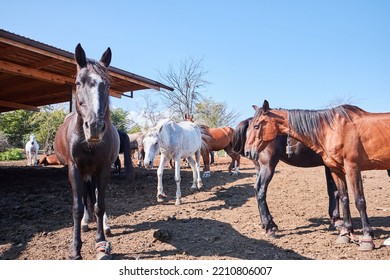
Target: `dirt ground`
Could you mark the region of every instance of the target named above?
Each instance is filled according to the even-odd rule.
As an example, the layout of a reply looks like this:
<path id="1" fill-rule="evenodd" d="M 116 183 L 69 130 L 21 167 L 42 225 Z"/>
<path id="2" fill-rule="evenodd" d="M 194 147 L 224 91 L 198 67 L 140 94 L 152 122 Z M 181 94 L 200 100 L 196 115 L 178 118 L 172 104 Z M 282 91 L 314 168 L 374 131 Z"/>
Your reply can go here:
<path id="1" fill-rule="evenodd" d="M 271 213 L 279 227 L 276 239 L 268 238 L 261 228 L 253 187 L 255 180 L 254 165 L 248 160 L 242 159 L 240 175 L 236 177 L 227 173 L 228 158 L 216 157 L 216 164 L 211 166 L 212 176 L 203 180 L 204 190 L 190 193 L 192 174 L 189 168 L 181 168 L 183 204 L 178 206 L 174 204 L 175 186 L 172 169 L 166 168 L 163 179 L 165 191 L 168 197 L 165 203 L 156 203 L 156 170 L 136 169 L 136 179 L 129 184 L 124 179 L 113 174 L 107 195 L 107 211 L 112 232 L 108 237 L 113 247 L 113 259 L 193 260 L 230 259 L 310 259 L 323 260 L 354 259 L 377 260 L 390 259 L 390 248 L 381 245 L 390 234 L 390 180 L 385 171 L 367 171 L 363 173 L 368 216 L 375 233 L 375 250 L 368 252 L 360 252 L 356 244 L 336 244 L 337 231 L 328 231 L 329 221 L 327 214 L 327 196 L 324 171 L 322 167 L 306 169 L 298 168 L 279 163 L 276 173 L 270 185 L 267 198 Z M 25 161 L 0 163 L 0 259 L 55 260 L 69 258 L 73 224 L 71 214 L 71 192 L 67 177 L 67 169 L 62 167 L 27 167 Z M 94 240 L 96 226 L 92 222 L 90 231 L 82 234 L 83 243 L 82 254 L 84 259 L 95 259 Z M 165 243 L 157 240 L 152 236 L 156 230 L 170 231 L 171 239 Z M 361 222 L 355 207 L 351 202 L 352 215 L 356 233 L 360 234 Z"/>

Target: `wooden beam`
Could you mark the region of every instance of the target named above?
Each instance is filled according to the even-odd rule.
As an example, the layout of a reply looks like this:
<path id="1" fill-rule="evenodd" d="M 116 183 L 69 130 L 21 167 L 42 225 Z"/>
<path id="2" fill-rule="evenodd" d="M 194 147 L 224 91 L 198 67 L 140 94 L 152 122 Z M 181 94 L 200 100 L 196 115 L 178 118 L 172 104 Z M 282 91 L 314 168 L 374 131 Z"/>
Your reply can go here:
<path id="1" fill-rule="evenodd" d="M 62 61 L 59 60 L 54 58 L 49 58 L 35 63 L 30 65 L 31 68 L 38 69 L 48 66 L 50 66 L 61 63 Z M 75 69 L 75 74 L 76 72 L 76 67 Z"/>
<path id="2" fill-rule="evenodd" d="M 24 104 L 11 102 L 5 101 L 0 100 L 0 106 L 3 106 L 8 108 L 17 109 L 21 109 L 33 111 L 39 111 L 39 107 L 38 109 L 37 107 Z"/>
<path id="3" fill-rule="evenodd" d="M 121 98 L 122 97 L 122 93 L 118 91 L 111 89 L 109 91 L 111 96 L 118 98 Z"/>
<path id="4" fill-rule="evenodd" d="M 0 50 L 0 57 L 3 57 L 7 55 L 12 54 L 17 52 L 19 48 L 15 46 L 9 46 Z"/>
<path id="5" fill-rule="evenodd" d="M 0 37 L 0 42 L 2 42 L 23 49 L 51 57 L 64 61 L 77 65 L 73 57 L 71 58 L 67 57 L 42 49 L 19 42 L 16 41 L 8 38 L 2 37 Z"/>
<path id="6" fill-rule="evenodd" d="M 158 91 L 160 91 L 160 87 L 153 85 L 149 83 L 144 82 L 137 79 L 122 75 L 109 70 L 109 72 L 110 76 L 115 77 L 119 79 L 134 83 L 135 84 L 137 84 L 147 88 L 154 89 Z"/>
<path id="7" fill-rule="evenodd" d="M 11 63 L 3 61 L 0 61 L 0 71 L 2 72 L 11 73 L 11 74 L 24 76 L 41 80 L 54 83 L 61 84 L 74 84 L 74 78 L 70 77 L 63 76 L 56 74 L 51 73 L 40 70 L 34 69 L 16 64 Z"/>

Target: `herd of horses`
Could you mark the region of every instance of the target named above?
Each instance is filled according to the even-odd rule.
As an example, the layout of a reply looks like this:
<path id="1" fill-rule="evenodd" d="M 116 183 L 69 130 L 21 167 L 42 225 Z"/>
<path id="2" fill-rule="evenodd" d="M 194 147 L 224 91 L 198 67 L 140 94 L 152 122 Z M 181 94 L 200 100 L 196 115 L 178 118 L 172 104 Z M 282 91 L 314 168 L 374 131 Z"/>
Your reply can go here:
<path id="1" fill-rule="evenodd" d="M 187 116 L 182 123 L 164 119 L 155 127 L 144 133 L 139 133 L 130 135 L 117 130 L 111 122 L 109 110 L 109 88 L 110 84 L 107 69 L 111 60 L 111 51 L 109 47 L 99 61 L 88 59 L 79 43 L 74 51 L 77 67 L 75 99 L 76 111 L 67 116 L 57 132 L 54 143 L 55 157 L 57 162 L 68 167 L 68 175 L 73 195 L 73 216 L 74 228 L 70 259 L 82 259 L 81 252 L 82 243 L 81 232 L 87 230 L 88 209 L 92 209 L 97 221 L 96 245 L 97 259 L 110 259 L 111 244 L 106 238 L 106 233 L 109 229 L 105 206 L 105 195 L 113 163 L 118 173 L 121 169 L 120 153 L 124 153 L 125 178 L 134 179 L 134 169 L 131 158 L 132 151 L 138 149 L 139 167 L 152 168 L 156 154 L 160 154 L 160 161 L 157 171 L 157 200 L 162 201 L 165 197 L 162 181 L 163 171 L 166 163 L 170 160 L 174 161 L 176 189 L 176 204 L 181 204 L 180 180 L 180 160 L 185 159 L 193 171 L 193 190 L 199 189 L 203 187 L 200 166 L 201 156 L 204 164 L 203 178 L 210 176 L 209 157 L 211 151 L 225 150 L 232 160 L 228 170 L 237 175 L 241 156 L 251 159 L 256 169 L 256 181 L 254 186 L 261 224 L 267 235 L 274 236 L 278 228 L 270 213 L 266 199 L 267 189 L 279 160 L 296 167 L 309 167 L 324 166 L 329 200 L 329 214 L 332 227 L 338 228 L 340 232 L 337 242 L 358 242 L 361 250 L 374 250 L 373 235 L 366 212 L 366 206 L 361 175 L 361 170 L 378 169 L 390 170 L 390 151 L 388 143 L 390 136 L 390 114 L 376 114 L 368 113 L 355 106 L 346 105 L 327 110 L 312 111 L 304 110 L 272 110 L 266 100 L 262 107 L 253 106 L 255 110 L 254 116 L 240 122 L 235 129 L 229 127 L 215 128 L 195 124 L 193 120 Z M 363 227 L 363 236 L 358 240 L 353 234 L 347 186 L 352 189 L 355 199 L 355 204 L 360 214 Z M 340 203 L 343 209 L 343 218 L 340 217 Z"/>

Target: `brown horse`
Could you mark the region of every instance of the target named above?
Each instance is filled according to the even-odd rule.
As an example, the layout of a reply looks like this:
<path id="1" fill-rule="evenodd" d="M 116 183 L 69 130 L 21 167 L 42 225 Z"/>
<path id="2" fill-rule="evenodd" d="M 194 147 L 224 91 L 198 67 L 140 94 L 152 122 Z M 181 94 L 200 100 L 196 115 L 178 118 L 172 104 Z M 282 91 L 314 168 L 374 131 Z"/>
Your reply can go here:
<path id="1" fill-rule="evenodd" d="M 292 148 L 287 154 L 286 150 L 288 139 L 287 135 L 278 135 L 273 142 L 268 145 L 265 149 L 259 152 L 257 160 L 253 160 L 257 173 L 256 181 L 254 186 L 260 217 L 261 224 L 263 228 L 268 236 L 274 236 L 278 228 L 271 214 L 266 200 L 268 187 L 273 177 L 277 165 L 280 160 L 292 166 L 307 168 L 320 166 L 324 165 L 321 157 L 298 141 L 294 139 L 289 139 L 289 143 Z M 337 190 L 331 175 L 329 168 L 325 166 L 325 172 L 329 202 L 328 212 L 330 219 L 330 229 L 337 228 L 342 224 L 339 212 L 339 202 Z M 233 136 L 233 150 L 245 157 L 244 150 L 247 137 L 247 131 L 253 118 L 249 118 L 240 122 L 235 129 Z"/>
<path id="2" fill-rule="evenodd" d="M 345 105 L 326 110 L 271 110 L 268 102 L 264 101 L 262 108 L 255 106 L 256 112 L 248 131 L 248 136 L 245 151 L 246 155 L 254 159 L 258 158 L 259 152 L 263 150 L 280 134 L 286 134 L 301 142 L 321 156 L 326 166 L 330 168 L 332 176 L 336 184 L 343 207 L 343 214 L 344 224 L 337 242 L 348 242 L 355 239 L 353 235 L 353 229 L 349 205 L 347 186 L 351 188 L 355 199 L 355 205 L 359 212 L 361 219 L 363 231 L 363 235 L 359 241 L 361 250 L 370 250 L 374 249 L 373 236 L 373 231 L 370 225 L 366 211 L 366 202 L 363 190 L 361 171 L 366 170 L 379 169 L 383 170 L 390 169 L 390 151 L 389 147 L 390 131 L 390 113 L 369 113 L 355 106 Z"/>
<path id="3" fill-rule="evenodd" d="M 225 150 L 225 151 L 231 158 L 231 162 L 228 168 L 229 174 L 238 175 L 239 170 L 240 158 L 240 154 L 234 152 L 232 148 L 232 144 L 234 129 L 230 127 L 226 126 L 227 127 L 210 128 L 204 125 L 198 125 L 202 134 L 209 135 L 206 148 L 201 150 L 204 166 L 204 172 L 203 177 L 210 177 L 210 152 L 213 151 Z M 233 168 L 234 170 L 232 174 Z"/>
<path id="4" fill-rule="evenodd" d="M 73 217 L 74 227 L 71 259 L 82 259 L 81 252 L 82 243 L 81 236 L 81 223 L 84 213 L 84 208 L 87 204 L 87 197 L 94 205 L 94 211 L 97 221 L 96 248 L 98 259 L 106 259 L 110 257 L 110 244 L 106 239 L 103 227 L 103 217 L 105 213 L 105 195 L 110 176 L 111 167 L 118 155 L 119 149 L 119 136 L 116 128 L 111 124 L 109 105 L 109 88 L 110 84 L 107 69 L 111 60 L 111 51 L 109 47 L 99 62 L 87 59 L 85 53 L 80 44 L 78 44 L 75 51 L 75 57 L 77 64 L 76 89 L 75 93 L 76 111 L 66 117 L 63 124 L 58 129 L 54 144 L 57 157 L 62 164 L 68 166 L 68 175 L 73 195 Z"/>
<path id="5" fill-rule="evenodd" d="M 143 141 L 145 134 L 142 132 L 138 132 L 134 133 L 128 134 L 130 142 L 130 146 L 131 152 L 133 155 L 134 151 L 137 151 L 138 167 L 140 167 L 144 166 L 144 161 L 145 153 L 143 145 Z"/>

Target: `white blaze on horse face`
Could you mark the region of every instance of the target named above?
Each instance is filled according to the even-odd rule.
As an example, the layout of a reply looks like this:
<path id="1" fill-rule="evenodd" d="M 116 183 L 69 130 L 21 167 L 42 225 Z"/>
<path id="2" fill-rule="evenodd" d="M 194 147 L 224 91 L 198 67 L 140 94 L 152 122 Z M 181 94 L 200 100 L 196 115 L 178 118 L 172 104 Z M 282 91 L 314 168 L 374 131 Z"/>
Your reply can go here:
<path id="1" fill-rule="evenodd" d="M 103 81 L 101 77 L 95 73 L 91 73 L 90 76 L 90 77 L 94 82 L 94 86 L 90 88 L 91 104 L 92 111 L 98 116 L 99 111 L 100 107 L 99 88 L 99 86 Z"/>

